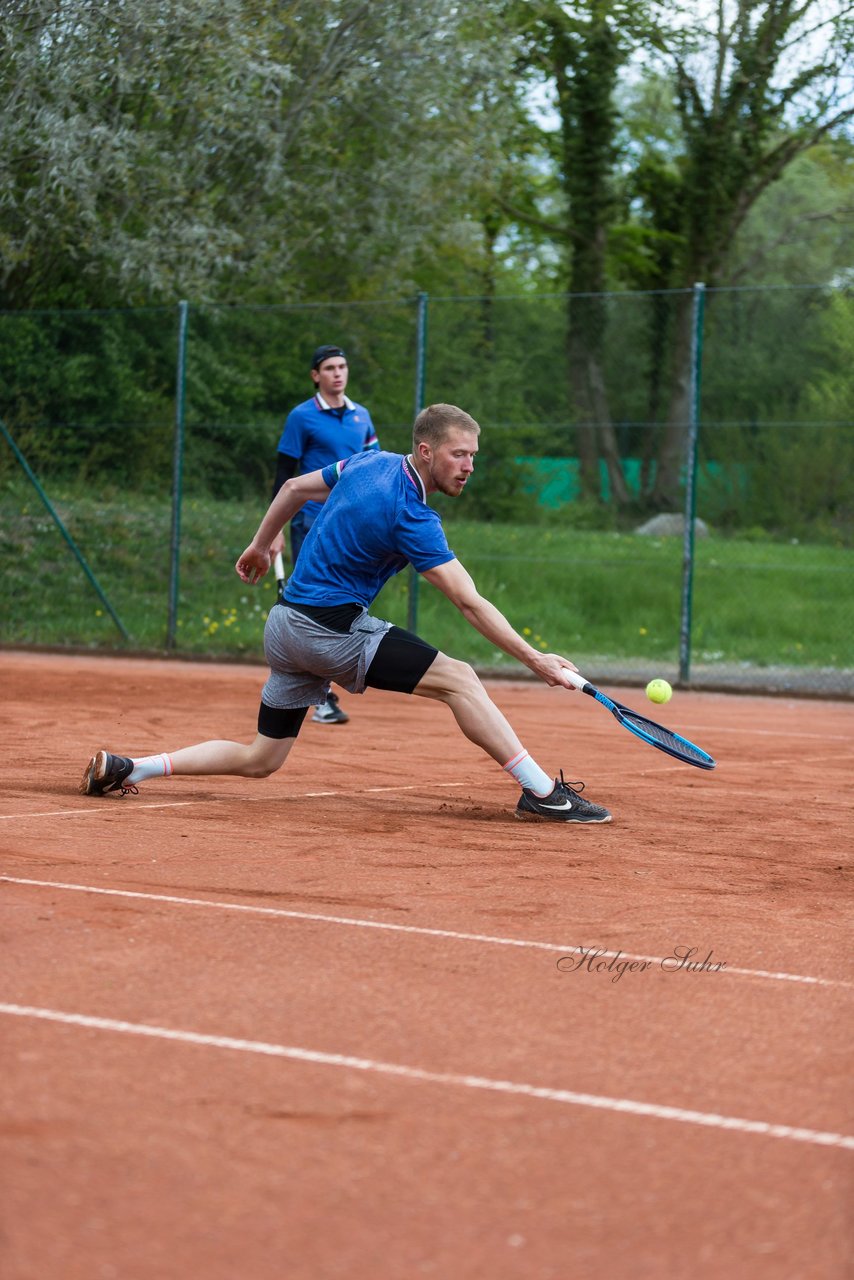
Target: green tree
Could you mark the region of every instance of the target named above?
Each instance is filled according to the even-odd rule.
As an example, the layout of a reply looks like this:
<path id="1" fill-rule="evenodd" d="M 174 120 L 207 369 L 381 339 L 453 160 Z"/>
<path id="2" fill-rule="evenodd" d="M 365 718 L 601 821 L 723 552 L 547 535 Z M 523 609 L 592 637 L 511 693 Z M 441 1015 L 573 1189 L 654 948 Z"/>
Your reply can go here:
<path id="1" fill-rule="evenodd" d="M 602 294 L 606 287 L 608 242 L 616 211 L 614 175 L 617 152 L 616 86 L 648 15 L 649 6 L 629 0 L 585 0 L 571 8 L 555 0 L 511 6 L 523 66 L 553 86 L 558 128 L 552 144 L 552 156 L 558 177 L 559 205 L 550 217 L 521 201 L 503 204 L 508 214 L 550 233 L 562 251 L 565 285 L 574 295 L 569 301 L 566 335 L 567 371 L 575 413 L 583 492 L 596 499 L 600 488 L 599 459 L 606 463 L 612 493 L 619 504 L 628 500 L 609 404 L 602 362 L 607 338 L 607 312 Z"/>
<path id="2" fill-rule="evenodd" d="M 496 162 L 499 130 L 471 128 L 482 85 L 502 73 L 501 48 L 474 24 L 475 1 L 427 0 L 415 10 L 404 0 L 292 0 L 272 5 L 256 0 L 224 0 L 212 7 L 189 0 L 118 0 L 96 5 L 80 0 L 0 0 L 0 308 L 174 301 L 178 297 L 280 301 L 307 295 L 366 296 L 391 283 L 408 284 L 419 246 L 440 241 L 462 214 L 467 193 Z"/>
<path id="3" fill-rule="evenodd" d="M 813 284 L 844 280 L 854 260 L 854 140 L 843 135 L 829 138 L 794 159 L 780 179 L 763 192 L 749 212 L 731 248 L 721 272 L 721 284 Z"/>
<path id="4" fill-rule="evenodd" d="M 601 294 L 611 280 L 662 292 L 650 302 L 647 422 L 665 421 L 660 430 L 647 436 L 647 500 L 655 507 L 678 506 L 690 397 L 692 286 L 698 280 L 713 286 L 726 278 L 727 264 L 751 210 L 796 159 L 839 133 L 854 111 L 844 92 L 846 66 L 850 67 L 853 5 L 818 0 L 718 0 L 710 25 L 696 23 L 696 8 L 605 0 L 584 0 L 572 6 L 553 0 L 507 6 L 524 73 L 536 72 L 553 88 L 557 126 L 552 132 L 551 160 L 559 185 L 542 200 L 543 182 L 534 162 L 529 167 L 531 197 L 502 201 L 507 214 L 551 236 L 561 252 L 566 286 L 571 290 L 566 362 L 578 421 L 597 424 L 578 436 L 587 492 L 598 492 L 598 459 L 606 459 L 614 496 L 626 501 L 612 419 L 613 390 L 603 375 L 611 335 Z M 636 122 L 634 137 L 621 120 L 618 76 L 638 81 L 632 51 L 640 51 L 659 72 L 641 105 L 651 130 Z M 656 111 L 656 95 L 664 100 L 664 111 Z M 811 209 L 811 223 L 824 215 Z"/>
<path id="5" fill-rule="evenodd" d="M 799 157 L 842 128 L 854 115 L 854 106 L 844 90 L 854 45 L 853 4 L 831 5 L 822 0 L 719 0 L 713 28 L 670 48 L 681 133 L 681 153 L 675 174 L 679 214 L 678 249 L 672 264 L 672 284 L 685 289 L 697 280 L 713 285 L 720 282 L 736 238 L 753 206 Z M 677 506 L 689 415 L 692 319 L 690 294 L 685 293 L 677 303 L 671 353 L 669 412 L 657 449 L 658 464 L 651 498 L 653 506 Z"/>

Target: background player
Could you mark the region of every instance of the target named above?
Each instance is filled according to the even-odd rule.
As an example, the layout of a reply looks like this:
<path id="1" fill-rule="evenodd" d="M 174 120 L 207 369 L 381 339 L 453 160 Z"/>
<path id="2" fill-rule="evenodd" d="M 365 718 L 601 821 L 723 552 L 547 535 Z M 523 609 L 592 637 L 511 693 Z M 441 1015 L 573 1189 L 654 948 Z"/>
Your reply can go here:
<path id="1" fill-rule="evenodd" d="M 345 353 L 340 347 L 326 344 L 317 348 L 312 357 L 310 373 L 317 390 L 313 397 L 297 406 L 288 414 L 277 450 L 277 465 L 272 494 L 273 499 L 286 481 L 296 475 L 311 472 L 360 452 L 379 448 L 378 440 L 368 409 L 350 400 L 345 393 L 349 375 L 349 367 Z M 305 538 L 321 509 L 321 503 L 309 500 L 290 522 L 291 561 L 294 567 Z M 345 723 L 350 717 L 341 709 L 336 695 L 330 692 L 326 701 L 317 707 L 312 717 L 315 722 L 331 724 Z M 280 534 L 273 544 L 273 555 L 283 549 L 284 537 Z"/>

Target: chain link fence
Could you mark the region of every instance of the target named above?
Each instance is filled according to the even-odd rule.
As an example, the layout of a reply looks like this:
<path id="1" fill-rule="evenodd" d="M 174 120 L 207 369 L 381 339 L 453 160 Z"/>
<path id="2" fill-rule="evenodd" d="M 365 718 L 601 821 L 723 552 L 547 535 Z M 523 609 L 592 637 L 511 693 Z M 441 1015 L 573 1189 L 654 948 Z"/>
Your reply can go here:
<path id="1" fill-rule="evenodd" d="M 232 570 L 269 500 L 278 439 L 287 410 L 310 395 L 309 355 L 320 342 L 339 342 L 349 354 L 351 396 L 369 407 L 384 448 L 407 451 L 413 415 L 422 403 L 453 401 L 474 415 L 484 428 L 475 479 L 459 503 L 438 499 L 452 545 L 486 594 L 538 645 L 567 653 L 592 679 L 647 679 L 652 673 L 686 684 L 850 695 L 854 689 L 851 546 L 854 511 L 854 293 L 842 287 L 694 290 L 632 294 L 408 299 L 372 303 L 258 307 L 188 305 L 96 312 L 0 313 L 0 562 L 4 582 L 0 642 L 7 646 L 65 646 L 260 658 L 262 625 L 275 589 L 246 590 Z M 433 642 L 492 670 L 501 660 L 431 589 L 418 593 L 414 575 L 399 575 L 376 606 L 399 624 L 415 623 Z"/>

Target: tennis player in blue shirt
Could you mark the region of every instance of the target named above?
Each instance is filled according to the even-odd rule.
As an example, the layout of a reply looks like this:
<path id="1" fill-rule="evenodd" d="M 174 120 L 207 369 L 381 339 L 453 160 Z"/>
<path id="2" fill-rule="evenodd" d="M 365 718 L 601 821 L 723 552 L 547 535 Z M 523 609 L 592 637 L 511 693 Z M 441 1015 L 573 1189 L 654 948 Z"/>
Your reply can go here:
<path id="1" fill-rule="evenodd" d="M 265 630 L 265 652 L 271 671 L 262 690 L 256 737 L 250 745 L 218 740 L 136 760 L 100 750 L 89 761 L 79 788 L 85 795 L 135 791 L 137 784 L 157 776 L 222 774 L 265 778 L 281 767 L 291 751 L 309 707 L 322 700 L 332 679 L 355 694 L 371 686 L 446 702 L 464 736 L 492 757 L 521 787 L 515 816 L 529 820 L 584 824 L 610 822 L 610 812 L 580 796 L 583 784 L 569 785 L 545 772 L 531 757 L 470 666 L 444 654 L 419 637 L 367 612 L 386 580 L 409 564 L 442 591 L 477 631 L 551 686 L 573 687 L 566 674 L 578 670 L 566 657 L 536 651 L 483 596 L 448 545 L 439 514 L 426 504 L 429 493 L 460 497 L 473 472 L 480 428 L 472 418 L 454 405 L 436 404 L 420 412 L 414 426 L 412 452 L 407 456 L 378 452 L 357 455 L 287 481 L 272 502 L 254 538 L 237 562 L 236 571 L 245 583 L 257 583 L 270 568 L 276 535 L 309 500 L 323 507 L 308 534 L 283 599 L 270 611 Z"/>
<path id="2" fill-rule="evenodd" d="M 288 415 L 277 449 L 277 467 L 272 494 L 274 498 L 285 482 L 295 475 L 308 473 L 361 452 L 379 449 L 379 443 L 369 412 L 365 407 L 352 401 L 345 393 L 349 375 L 348 360 L 342 348 L 327 344 L 317 348 L 312 357 L 310 373 L 317 390 L 312 398 L 296 406 Z M 309 500 L 291 521 L 289 528 L 292 565 L 296 565 L 298 555 L 307 534 L 322 508 L 321 503 Z M 330 691 L 325 702 L 315 709 L 312 719 L 318 723 L 335 724 L 346 723 L 349 718 L 340 706 L 337 696 Z M 284 537 L 279 535 L 272 546 L 273 557 L 284 549 Z"/>

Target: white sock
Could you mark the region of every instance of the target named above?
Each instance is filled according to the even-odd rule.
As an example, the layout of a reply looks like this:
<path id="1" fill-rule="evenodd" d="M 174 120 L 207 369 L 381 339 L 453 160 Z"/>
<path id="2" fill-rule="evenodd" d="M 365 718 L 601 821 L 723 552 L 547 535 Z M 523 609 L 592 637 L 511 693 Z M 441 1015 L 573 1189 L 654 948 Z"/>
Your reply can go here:
<path id="1" fill-rule="evenodd" d="M 512 775 L 523 788 L 531 791 L 538 796 L 543 797 L 548 795 L 554 790 L 554 782 L 529 755 L 527 751 L 523 749 L 503 766 L 504 770 Z"/>
<path id="2" fill-rule="evenodd" d="M 134 768 L 126 781 L 135 784 L 154 777 L 165 776 L 172 776 L 173 768 L 171 757 L 166 754 L 161 754 L 133 760 Z"/>

